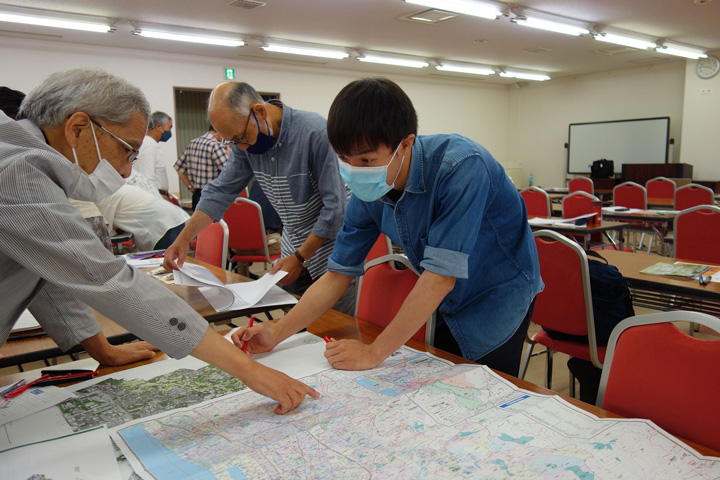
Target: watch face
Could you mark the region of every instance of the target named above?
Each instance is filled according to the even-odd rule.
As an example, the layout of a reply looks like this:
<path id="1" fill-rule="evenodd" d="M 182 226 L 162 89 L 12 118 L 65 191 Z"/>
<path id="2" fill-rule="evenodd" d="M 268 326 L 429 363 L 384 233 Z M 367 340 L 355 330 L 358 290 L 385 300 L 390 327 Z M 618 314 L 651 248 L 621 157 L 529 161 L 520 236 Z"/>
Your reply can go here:
<path id="1" fill-rule="evenodd" d="M 698 60 L 696 67 L 696 71 L 698 76 L 705 79 L 711 78 L 715 76 L 720 70 L 720 61 L 717 57 L 713 56 L 709 56 Z"/>

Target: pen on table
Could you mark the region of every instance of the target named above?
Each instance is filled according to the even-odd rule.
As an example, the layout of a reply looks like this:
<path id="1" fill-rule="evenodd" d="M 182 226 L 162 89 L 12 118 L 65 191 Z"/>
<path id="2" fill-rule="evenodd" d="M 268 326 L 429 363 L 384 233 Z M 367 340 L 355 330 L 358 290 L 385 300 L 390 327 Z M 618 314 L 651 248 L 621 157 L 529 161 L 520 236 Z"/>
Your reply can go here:
<path id="1" fill-rule="evenodd" d="M 329 343 L 333 340 L 331 339 L 327 336 L 326 335 L 323 339 L 326 343 Z"/>
<path id="2" fill-rule="evenodd" d="M 95 370 L 81 369 L 45 369 L 40 372 L 43 375 L 47 374 L 52 376 L 59 375 L 85 374 L 90 374 L 95 372 Z"/>
<path id="3" fill-rule="evenodd" d="M 33 385 L 38 387 L 43 386 L 56 385 L 66 383 L 92 379 L 94 376 L 98 375 L 98 371 L 91 371 L 89 372 L 85 372 L 65 375 L 61 375 L 51 376 L 44 380 L 39 381 Z"/>
<path id="4" fill-rule="evenodd" d="M 22 386 L 26 383 L 26 379 L 22 379 L 14 383 L 1 392 L 0 391 L 0 396 L 3 396 Z"/>
<path id="5" fill-rule="evenodd" d="M 43 376 L 20 387 L 15 389 L 8 393 L 3 395 L 3 398 L 13 398 L 19 395 L 37 383 L 43 380 L 50 378 L 50 375 L 43 375 Z"/>
<path id="6" fill-rule="evenodd" d="M 246 341 L 245 342 L 242 348 L 242 351 L 246 353 L 249 341 L 250 340 Z M 252 327 L 254 323 L 254 316 L 251 316 L 248 326 L 248 328 Z"/>

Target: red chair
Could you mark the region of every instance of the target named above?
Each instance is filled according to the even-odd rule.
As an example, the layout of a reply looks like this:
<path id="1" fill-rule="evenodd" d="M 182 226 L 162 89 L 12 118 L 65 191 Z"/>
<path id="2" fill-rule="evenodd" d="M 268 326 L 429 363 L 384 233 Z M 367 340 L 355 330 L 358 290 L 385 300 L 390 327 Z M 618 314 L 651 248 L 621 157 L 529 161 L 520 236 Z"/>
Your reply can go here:
<path id="1" fill-rule="evenodd" d="M 240 254 L 234 254 L 230 260 L 231 264 L 242 262 L 252 263 L 259 262 L 271 263 L 281 257 L 281 253 L 273 254 L 269 253 L 261 206 L 257 203 L 244 197 L 240 196 L 228 208 L 223 217 L 229 228 L 229 240 L 228 245 L 230 249 L 245 252 Z"/>
<path id="2" fill-rule="evenodd" d="M 198 234 L 195 253 L 195 258 L 219 267 L 223 269 L 227 269 L 227 261 L 228 243 L 229 233 L 228 226 L 222 219 L 218 222 L 214 222 L 204 229 Z"/>
<path id="3" fill-rule="evenodd" d="M 582 215 L 593 213 L 592 202 L 596 201 L 600 201 L 599 198 L 584 191 L 577 191 L 562 198 L 562 214 L 563 218 L 573 218 Z"/>
<path id="4" fill-rule="evenodd" d="M 543 189 L 536 187 L 528 187 L 528 188 L 521 190 L 520 193 L 525 203 L 528 215 L 548 217 L 552 215 L 550 196 Z"/>
<path id="5" fill-rule="evenodd" d="M 626 417 L 637 417 L 649 419 L 670 433 L 715 449 L 720 449 L 720 416 L 717 410 L 720 403 L 720 340 L 703 340 L 691 337 L 668 322 L 683 321 L 704 325 L 720 333 L 720 320 L 710 315 L 694 312 L 671 311 L 627 318 L 615 327 L 610 339 L 600 384 L 596 405 Z"/>
<path id="6" fill-rule="evenodd" d="M 684 210 L 677 214 L 674 223 L 674 251 L 673 256 L 680 259 L 720 264 L 720 249 L 717 242 L 720 237 L 720 207 L 707 205 L 703 205 Z"/>
<path id="7" fill-rule="evenodd" d="M 355 317 L 385 328 L 395 317 L 406 298 L 415 285 L 419 277 L 419 273 L 414 269 L 408 259 L 404 255 L 390 254 L 375 259 L 365 264 L 365 272 L 358 285 Z M 411 338 L 432 346 L 434 339 L 435 315 L 433 314 L 419 330 Z M 404 266 L 403 270 L 397 267 Z"/>
<path id="8" fill-rule="evenodd" d="M 393 253 L 391 240 L 384 234 L 381 233 L 373 246 L 368 254 L 366 258 L 366 263 L 377 258 L 388 255 Z"/>
<path id="9" fill-rule="evenodd" d="M 613 192 L 613 202 L 614 206 L 624 207 L 643 210 L 647 210 L 647 190 L 642 186 L 634 182 L 625 182 L 614 187 Z M 641 222 L 636 223 L 630 223 L 629 227 L 625 229 L 625 232 L 636 232 L 641 234 L 640 240 L 637 244 L 638 248 L 642 249 L 645 233 L 650 234 L 650 240 L 648 246 L 648 255 L 651 251 L 654 237 L 657 234 L 662 242 L 662 233 L 645 223 Z"/>
<path id="10" fill-rule="evenodd" d="M 712 189 L 698 184 L 691 183 L 678 188 L 675 191 L 674 204 L 674 210 L 682 210 L 701 205 L 713 205 L 715 195 Z"/>
<path id="11" fill-rule="evenodd" d="M 568 184 L 569 189 L 569 193 L 573 193 L 578 191 L 582 191 L 594 196 L 594 184 L 592 179 L 587 177 L 577 177 L 570 180 Z"/>
<path id="12" fill-rule="evenodd" d="M 547 230 L 541 230 L 534 233 L 539 259 L 541 276 L 545 284 L 544 290 L 537 295 L 532 320 L 536 324 L 564 334 L 587 337 L 589 343 L 551 338 L 545 329 L 526 339 L 529 344 L 524 353 L 520 368 L 520 378 L 524 378 L 530 357 L 545 353 L 547 357 L 546 387 L 551 388 L 552 372 L 552 354 L 556 351 L 591 362 L 597 367 L 601 369 L 606 347 L 598 347 L 596 341 L 588 261 L 585 252 L 578 244 L 555 232 Z M 546 350 L 533 354 L 535 344 L 545 345 Z M 574 396 L 574 377 L 570 383 L 570 393 Z"/>
<path id="13" fill-rule="evenodd" d="M 647 190 L 647 198 L 658 198 L 673 199 L 676 186 L 675 182 L 665 177 L 656 177 L 647 181 L 645 186 Z"/>

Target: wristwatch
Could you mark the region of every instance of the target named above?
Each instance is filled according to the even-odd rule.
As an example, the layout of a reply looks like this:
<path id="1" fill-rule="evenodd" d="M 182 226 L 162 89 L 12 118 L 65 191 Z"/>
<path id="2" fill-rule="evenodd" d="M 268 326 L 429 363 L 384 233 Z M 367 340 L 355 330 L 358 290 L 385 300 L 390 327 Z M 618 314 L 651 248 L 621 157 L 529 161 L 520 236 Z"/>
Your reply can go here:
<path id="1" fill-rule="evenodd" d="M 294 255 L 300 262 L 302 267 L 305 268 L 309 265 L 311 260 L 310 258 L 306 259 L 300 254 L 298 250 L 295 250 Z"/>

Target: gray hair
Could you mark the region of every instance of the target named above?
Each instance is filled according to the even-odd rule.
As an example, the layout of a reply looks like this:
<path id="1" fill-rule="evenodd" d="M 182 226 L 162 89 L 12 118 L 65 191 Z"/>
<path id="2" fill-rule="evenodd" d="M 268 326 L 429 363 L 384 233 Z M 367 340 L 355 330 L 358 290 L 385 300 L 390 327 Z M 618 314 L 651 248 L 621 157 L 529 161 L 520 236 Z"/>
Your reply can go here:
<path id="1" fill-rule="evenodd" d="M 141 90 L 123 79 L 98 68 L 77 68 L 52 74 L 28 94 L 21 105 L 18 117 L 28 119 L 40 127 L 49 128 L 61 125 L 68 117 L 77 112 L 84 112 L 93 117 L 101 118 L 115 124 L 125 124 L 132 115 L 140 111 L 147 119 L 150 113 L 150 106 Z"/>
<path id="2" fill-rule="evenodd" d="M 169 115 L 161 111 L 155 111 L 150 115 L 150 119 L 148 125 L 148 131 L 150 131 L 159 125 L 164 126 L 171 118 Z"/>
<path id="3" fill-rule="evenodd" d="M 251 106 L 256 103 L 264 103 L 264 101 L 259 93 L 250 85 L 244 82 L 233 82 L 233 86 L 228 93 L 226 100 L 229 106 L 238 112 L 241 116 L 245 116 L 249 115 Z"/>

